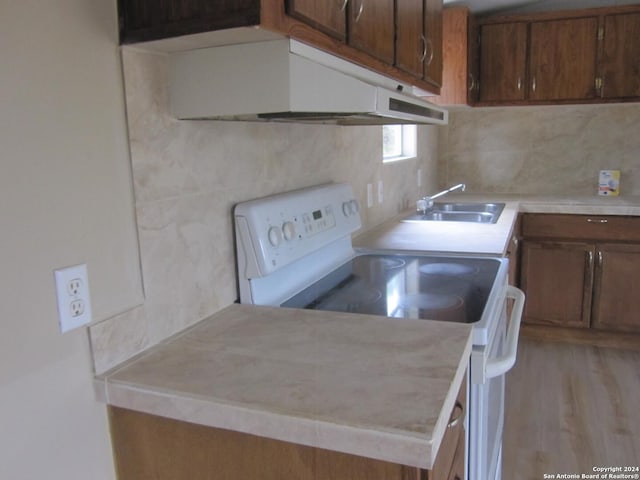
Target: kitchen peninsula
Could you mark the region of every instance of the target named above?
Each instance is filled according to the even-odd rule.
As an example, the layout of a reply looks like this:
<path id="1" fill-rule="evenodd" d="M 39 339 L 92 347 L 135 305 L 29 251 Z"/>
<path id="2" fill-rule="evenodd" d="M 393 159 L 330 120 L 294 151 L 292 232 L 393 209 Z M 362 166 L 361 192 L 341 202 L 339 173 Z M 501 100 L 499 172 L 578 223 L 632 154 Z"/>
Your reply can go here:
<path id="1" fill-rule="evenodd" d="M 217 434 L 228 436 L 244 435 L 248 442 L 279 441 L 276 452 L 293 451 L 293 459 L 279 459 L 291 478 L 314 478 L 315 460 L 320 455 L 337 455 L 349 468 L 396 468 L 402 478 L 417 478 L 421 469 L 435 469 L 449 432 L 458 431 L 452 447 L 464 442 L 463 422 L 450 420 L 455 414 L 461 420 L 460 406 L 466 402 L 466 371 L 471 348 L 471 326 L 455 323 L 405 320 L 400 330 L 394 318 L 235 304 L 96 379 L 98 398 L 110 405 L 114 448 L 119 478 L 146 478 L 150 471 L 172 478 L 163 452 L 174 452 L 189 442 L 187 433 L 174 434 L 172 428 L 198 428 L 197 439 Z M 234 478 L 244 478 L 243 465 L 224 466 L 227 453 L 189 451 L 188 464 L 204 455 L 217 472 L 234 469 Z M 149 443 L 166 447 L 144 449 Z M 158 431 L 148 425 L 162 422 Z M 333 459 L 330 468 L 342 468 Z M 350 470 L 353 479 L 361 475 Z"/>

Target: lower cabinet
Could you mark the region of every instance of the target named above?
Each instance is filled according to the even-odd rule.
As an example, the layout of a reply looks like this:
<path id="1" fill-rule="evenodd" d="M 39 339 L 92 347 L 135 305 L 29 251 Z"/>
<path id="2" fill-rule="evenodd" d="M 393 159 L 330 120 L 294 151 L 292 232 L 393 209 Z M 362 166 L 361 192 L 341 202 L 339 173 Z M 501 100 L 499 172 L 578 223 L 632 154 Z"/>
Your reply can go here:
<path id="1" fill-rule="evenodd" d="M 456 454 L 454 457 L 453 463 L 449 475 L 448 480 L 463 480 L 466 478 L 465 471 L 465 436 L 461 435 L 458 440 L 458 444 L 456 450 Z"/>
<path id="2" fill-rule="evenodd" d="M 523 320 L 527 323 L 596 329 L 619 332 L 640 332 L 640 290 L 636 287 L 640 282 L 640 217 L 627 217 L 539 214 L 524 214 L 522 226 L 522 247 L 520 283 L 527 296 Z"/>
<path id="3" fill-rule="evenodd" d="M 414 469 L 391 463 L 309 447 L 228 430 L 203 426 L 118 408 L 110 407 L 110 422 L 117 477 L 120 480 L 173 480 L 177 479 L 200 480 L 273 480 L 294 479 L 298 480 L 341 479 L 365 480 L 369 479 L 422 480 Z"/>
<path id="4" fill-rule="evenodd" d="M 599 244 L 596 251 L 596 273 L 591 326 L 598 329 L 626 332 L 640 332 L 640 244 L 627 245 L 623 244 Z"/>
<path id="5" fill-rule="evenodd" d="M 109 416 L 117 479 L 122 480 L 174 480 L 178 479 L 199 480 L 284 480 L 464 480 L 466 393 L 466 382 L 464 380 L 433 467 L 429 470 L 276 440 L 238 432 L 194 424 L 110 406 Z"/>
<path id="6" fill-rule="evenodd" d="M 533 323 L 577 327 L 589 327 L 593 276 L 593 246 L 588 244 L 551 241 L 546 242 L 525 240 L 522 247 L 521 286 L 527 297 L 522 321 Z"/>

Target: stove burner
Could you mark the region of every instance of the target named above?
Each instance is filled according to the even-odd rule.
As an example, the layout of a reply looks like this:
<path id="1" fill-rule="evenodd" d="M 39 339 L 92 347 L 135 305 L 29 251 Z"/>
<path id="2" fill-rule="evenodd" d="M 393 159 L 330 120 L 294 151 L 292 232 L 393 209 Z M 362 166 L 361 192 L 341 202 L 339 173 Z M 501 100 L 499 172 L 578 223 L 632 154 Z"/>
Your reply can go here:
<path id="1" fill-rule="evenodd" d="M 416 293 L 418 294 L 408 294 L 400 298 L 399 305 L 399 314 L 413 318 L 420 318 L 436 320 L 441 320 L 464 323 L 467 321 L 466 316 L 466 311 L 464 299 L 456 295 L 446 294 Z M 411 310 L 416 310 L 413 315 L 407 315 Z M 416 316 L 416 313 L 420 313 Z"/>
<path id="2" fill-rule="evenodd" d="M 374 287 L 367 285 L 356 277 L 351 277 L 323 295 L 304 307 L 309 308 L 357 313 L 366 310 L 368 306 L 373 305 L 382 298 L 382 293 Z"/>
<path id="3" fill-rule="evenodd" d="M 375 289 L 360 286 L 356 289 L 350 289 L 337 291 L 329 300 L 331 304 L 345 305 L 351 309 L 347 311 L 355 311 L 364 305 L 369 305 L 378 301 L 382 296 L 381 292 Z"/>
<path id="4" fill-rule="evenodd" d="M 419 269 L 422 274 L 429 275 L 436 275 L 455 276 L 470 275 L 478 273 L 478 268 L 470 265 L 459 263 L 429 263 L 420 267 Z"/>
<path id="5" fill-rule="evenodd" d="M 388 270 L 403 267 L 406 263 L 404 260 L 395 258 L 383 257 L 378 258 L 374 258 L 370 260 L 369 265 L 371 269 Z"/>
<path id="6" fill-rule="evenodd" d="M 436 310 L 456 308 L 464 304 L 464 302 L 462 298 L 456 295 L 421 293 L 416 294 L 408 294 L 402 297 L 399 302 L 403 307 L 418 308 L 424 310 Z"/>

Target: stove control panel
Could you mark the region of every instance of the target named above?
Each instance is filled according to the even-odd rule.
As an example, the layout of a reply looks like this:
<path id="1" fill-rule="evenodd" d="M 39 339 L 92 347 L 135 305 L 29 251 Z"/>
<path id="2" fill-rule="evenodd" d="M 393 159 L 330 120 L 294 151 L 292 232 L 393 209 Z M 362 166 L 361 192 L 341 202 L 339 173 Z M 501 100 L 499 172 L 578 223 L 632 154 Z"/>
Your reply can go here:
<path id="1" fill-rule="evenodd" d="M 346 184 L 329 184 L 272 196 L 238 204 L 235 209 L 236 239 L 238 249 L 238 261 L 246 262 L 244 273 L 248 278 L 262 277 L 316 251 L 340 238 L 348 237 L 361 226 L 358 203 L 350 186 Z"/>

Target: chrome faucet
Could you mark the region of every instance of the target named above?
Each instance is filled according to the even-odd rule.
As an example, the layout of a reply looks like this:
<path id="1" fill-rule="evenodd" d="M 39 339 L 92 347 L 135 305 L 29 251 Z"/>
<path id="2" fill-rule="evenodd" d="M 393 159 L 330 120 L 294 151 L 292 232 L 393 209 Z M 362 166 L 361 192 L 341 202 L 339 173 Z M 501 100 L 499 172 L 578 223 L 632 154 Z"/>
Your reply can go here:
<path id="1" fill-rule="evenodd" d="M 417 211 L 424 215 L 427 211 L 433 207 L 434 201 L 435 199 L 443 196 L 453 191 L 460 189 L 461 191 L 465 191 L 466 187 L 465 183 L 461 183 L 435 194 L 430 196 L 426 196 L 418 200 L 416 204 Z"/>

